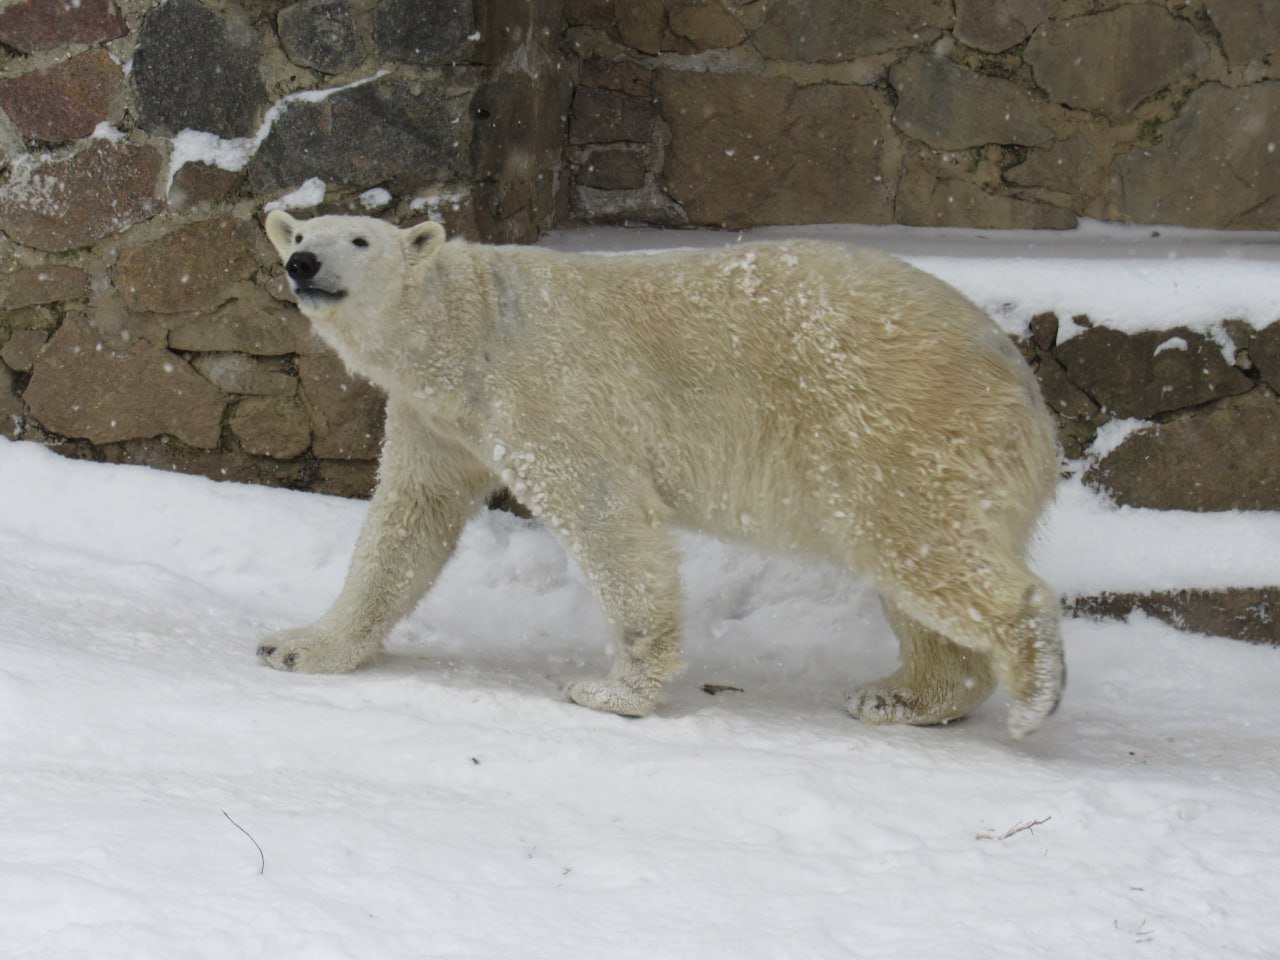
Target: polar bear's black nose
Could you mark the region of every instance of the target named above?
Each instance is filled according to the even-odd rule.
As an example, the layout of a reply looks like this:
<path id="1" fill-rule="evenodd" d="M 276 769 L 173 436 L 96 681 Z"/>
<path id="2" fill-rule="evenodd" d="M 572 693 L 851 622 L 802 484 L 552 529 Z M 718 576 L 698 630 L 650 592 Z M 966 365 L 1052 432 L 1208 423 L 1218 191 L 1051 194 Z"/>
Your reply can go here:
<path id="1" fill-rule="evenodd" d="M 306 281 L 315 277 L 320 268 L 320 262 L 314 253 L 302 251 L 293 253 L 286 263 L 285 268 L 288 275 L 296 281 Z"/>

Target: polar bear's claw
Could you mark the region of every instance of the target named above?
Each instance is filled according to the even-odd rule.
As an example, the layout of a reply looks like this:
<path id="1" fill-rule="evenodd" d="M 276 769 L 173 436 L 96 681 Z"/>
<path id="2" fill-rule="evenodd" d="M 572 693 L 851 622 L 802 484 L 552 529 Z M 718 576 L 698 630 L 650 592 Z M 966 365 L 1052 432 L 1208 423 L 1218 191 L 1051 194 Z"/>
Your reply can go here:
<path id="1" fill-rule="evenodd" d="M 346 643 L 338 642 L 326 634 L 315 634 L 304 629 L 284 631 L 271 637 L 257 647 L 257 657 L 274 669 L 291 672 L 314 673 L 343 673 L 352 671 L 366 658 L 359 647 Z"/>

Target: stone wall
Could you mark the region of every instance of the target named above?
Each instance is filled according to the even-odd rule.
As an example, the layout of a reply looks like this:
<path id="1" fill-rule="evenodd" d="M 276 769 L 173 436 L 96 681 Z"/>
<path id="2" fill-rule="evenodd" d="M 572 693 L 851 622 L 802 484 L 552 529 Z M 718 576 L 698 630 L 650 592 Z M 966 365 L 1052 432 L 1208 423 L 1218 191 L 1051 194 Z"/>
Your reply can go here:
<path id="1" fill-rule="evenodd" d="M 1280 3 L 1271 0 L 821 0 L 761 3 L 748 0 L 567 0 L 568 40 L 584 64 L 569 124 L 571 208 L 576 219 L 740 227 L 781 223 L 846 222 L 1010 228 L 1067 228 L 1080 218 L 1227 228 L 1280 228 Z"/>
<path id="2" fill-rule="evenodd" d="M 564 120 L 574 75 L 561 57 L 561 15 L 557 3 L 540 0 L 166 0 L 19 0 L 0 8 L 0 231 L 0 423 L 6 436 L 43 441 L 71 455 L 344 493 L 368 491 L 380 442 L 383 400 L 366 384 L 350 380 L 289 301 L 278 264 L 258 225 L 263 205 L 288 196 L 305 212 L 372 212 L 401 222 L 436 216 L 454 233 L 496 242 L 531 241 L 556 218 Z"/>

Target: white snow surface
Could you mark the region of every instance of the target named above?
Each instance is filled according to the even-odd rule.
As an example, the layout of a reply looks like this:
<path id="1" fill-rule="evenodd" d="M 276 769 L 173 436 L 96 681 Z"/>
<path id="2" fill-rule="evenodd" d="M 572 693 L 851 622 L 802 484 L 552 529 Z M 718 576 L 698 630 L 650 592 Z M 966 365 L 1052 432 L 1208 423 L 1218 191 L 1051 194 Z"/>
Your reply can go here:
<path id="1" fill-rule="evenodd" d="M 1182 633 L 1139 615 L 1124 623 L 1064 621 L 1070 680 L 1061 708 L 1035 736 L 1014 744 L 1005 734 L 1002 694 L 961 723 L 930 729 L 862 726 L 842 710 L 847 691 L 894 668 L 897 648 L 869 589 L 835 568 L 684 535 L 688 668 L 655 716 L 637 721 L 587 711 L 557 698 L 563 679 L 607 669 L 605 624 L 580 570 L 549 531 L 500 513 L 475 518 L 440 581 L 374 664 L 344 677 L 282 674 L 258 664 L 253 651 L 263 634 L 319 616 L 340 589 L 365 503 L 64 459 L 35 444 L 0 441 L 0 770 L 0 957 L 11 960 L 556 958 L 581 955 L 627 960 L 747 960 L 1280 957 L 1280 650 Z M 1280 584 L 1280 514 L 1176 514 L 1117 508 L 1067 479 L 1035 545 L 1036 566 L 1061 592 Z M 1021 310 L 1034 310 L 1013 258 L 990 257 L 968 292 L 1007 279 Z M 1079 293 L 1095 309 L 1115 271 Z"/>

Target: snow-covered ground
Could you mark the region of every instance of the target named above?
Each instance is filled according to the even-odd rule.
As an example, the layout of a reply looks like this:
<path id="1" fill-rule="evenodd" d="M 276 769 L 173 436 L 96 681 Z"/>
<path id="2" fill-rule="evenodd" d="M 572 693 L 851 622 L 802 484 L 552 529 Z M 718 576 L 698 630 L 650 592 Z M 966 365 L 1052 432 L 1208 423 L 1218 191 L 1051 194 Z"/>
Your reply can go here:
<path id="1" fill-rule="evenodd" d="M 1011 743 L 997 696 L 969 720 L 940 729 L 869 728 L 843 713 L 844 692 L 893 668 L 897 652 L 872 594 L 838 570 L 691 537 L 684 539 L 690 666 L 657 716 L 632 722 L 558 701 L 561 679 L 606 667 L 602 618 L 580 572 L 549 532 L 500 513 L 477 518 L 438 585 L 373 666 L 339 678 L 278 674 L 252 656 L 260 635 L 319 615 L 339 588 L 365 504 L 60 458 L 33 444 L 0 442 L 0 957 L 16 960 L 552 958 L 581 955 L 652 960 L 824 960 L 828 958 L 1280 958 L 1280 650 L 1179 633 L 1138 615 L 1127 623 L 1065 622 L 1070 681 L 1061 709 L 1035 737 Z M 1114 509 L 1069 480 L 1043 530 L 1036 564 L 1063 592 L 1280 583 L 1280 514 L 1185 515 Z M 1250 283 L 1260 318 L 1267 282 L 1279 315 L 1275 262 L 1245 255 L 1221 260 L 1221 268 L 1269 263 Z M 971 296 L 1018 272 L 1007 254 L 969 269 Z M 1177 261 L 1199 279 L 1214 273 L 1210 256 Z M 1118 274 L 1097 284 L 1099 299 L 1127 281 Z M 1159 273 L 1156 256 L 1143 258 L 1140 279 Z"/>

